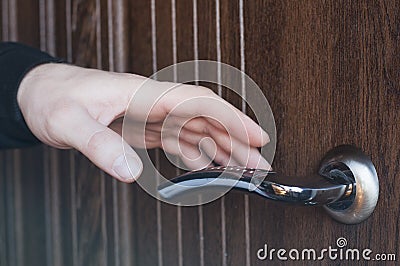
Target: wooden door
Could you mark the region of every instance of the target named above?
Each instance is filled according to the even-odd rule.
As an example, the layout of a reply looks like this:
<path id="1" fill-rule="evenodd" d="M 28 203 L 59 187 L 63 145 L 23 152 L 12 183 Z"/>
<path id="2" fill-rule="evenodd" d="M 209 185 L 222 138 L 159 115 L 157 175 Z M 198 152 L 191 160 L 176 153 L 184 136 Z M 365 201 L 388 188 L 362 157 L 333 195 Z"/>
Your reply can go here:
<path id="1" fill-rule="evenodd" d="M 347 143 L 360 147 L 371 156 L 379 174 L 381 193 L 376 210 L 368 220 L 360 224 L 350 226 L 336 223 L 319 208 L 303 208 L 279 205 L 254 196 L 231 193 L 216 201 L 200 207 L 177 207 L 158 202 L 136 185 L 121 184 L 100 171 L 76 151 L 60 151 L 42 146 L 21 150 L 9 150 L 0 152 L 0 265 L 162 265 L 167 266 L 250 265 L 281 264 L 280 260 L 260 261 L 255 253 L 266 244 L 277 249 L 327 248 L 334 245 L 339 237 L 347 238 L 349 248 L 370 248 L 376 253 L 394 253 L 399 261 L 400 207 L 400 166 L 400 1 L 361 1 L 191 0 L 1 0 L 1 18 L 2 40 L 17 40 L 40 48 L 81 66 L 136 73 L 147 76 L 164 67 L 184 60 L 207 59 L 224 62 L 243 70 L 261 86 L 273 110 L 277 128 L 277 149 L 273 167 L 284 174 L 297 176 L 315 172 L 324 153 L 334 146 Z M 168 164 L 161 151 L 152 151 L 160 169 L 171 177 L 178 172 Z M 241 102 L 231 93 L 223 91 L 222 96 L 241 108 Z M 356 262 L 324 260 L 323 264 L 368 264 L 364 261 Z M 290 261 L 309 266 L 310 261 Z M 379 262 L 391 266 L 396 262 Z"/>

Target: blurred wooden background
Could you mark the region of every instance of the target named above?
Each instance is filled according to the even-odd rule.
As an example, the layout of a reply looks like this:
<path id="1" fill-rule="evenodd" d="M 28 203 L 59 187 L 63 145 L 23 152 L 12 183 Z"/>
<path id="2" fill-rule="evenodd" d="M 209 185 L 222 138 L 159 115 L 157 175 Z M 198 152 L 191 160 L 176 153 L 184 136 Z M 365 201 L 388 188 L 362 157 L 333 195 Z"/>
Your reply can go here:
<path id="1" fill-rule="evenodd" d="M 374 252 L 400 253 L 399 239 L 400 231 L 400 132 L 400 1 L 367 1 L 193 0 L 1 0 L 1 40 L 19 41 L 40 48 L 80 66 L 136 73 L 147 76 L 159 69 L 177 62 L 195 59 L 210 59 L 230 64 L 243 70 L 261 86 L 274 112 L 278 135 L 277 151 L 273 168 L 288 175 L 302 175 L 315 172 L 324 153 L 334 146 L 346 143 L 355 144 L 370 154 L 377 168 L 381 184 L 380 198 L 374 215 L 360 225 L 348 226 L 333 222 L 321 209 L 281 206 L 256 197 L 233 193 L 202 207 L 179 208 L 158 202 L 144 192 L 136 184 L 124 185 L 108 177 L 75 151 L 59 151 L 43 146 L 20 150 L 0 151 L 0 265 L 162 265 L 166 266 L 243 265 L 264 265 L 268 262 L 257 260 L 256 251 L 266 243 L 272 248 L 320 248 L 335 247 L 337 237 L 346 237 L 349 248 L 371 248 Z M 162 154 L 153 153 L 161 169 L 172 177 L 176 171 L 169 166 Z M 226 91 L 221 94 L 240 108 L 242 103 Z M 323 261 L 333 265 L 356 263 L 343 261 Z"/>

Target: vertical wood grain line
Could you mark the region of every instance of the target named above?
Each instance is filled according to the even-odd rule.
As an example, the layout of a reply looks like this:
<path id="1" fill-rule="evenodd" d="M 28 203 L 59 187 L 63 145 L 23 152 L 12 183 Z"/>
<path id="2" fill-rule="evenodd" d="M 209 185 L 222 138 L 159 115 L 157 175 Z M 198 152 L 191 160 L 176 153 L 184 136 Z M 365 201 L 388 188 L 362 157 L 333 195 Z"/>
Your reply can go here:
<path id="1" fill-rule="evenodd" d="M 75 153 L 73 150 L 69 151 L 70 162 L 69 166 L 70 170 L 70 176 L 71 184 L 70 182 L 71 188 L 71 215 L 72 245 L 72 257 L 73 265 L 76 266 L 75 265 L 79 266 L 78 257 L 78 238 L 77 217 L 77 212 L 76 191 L 76 172 L 75 168 L 76 166 L 75 157 Z M 68 57 L 73 57 L 70 55 L 68 55 Z"/>
<path id="2" fill-rule="evenodd" d="M 114 1 L 115 6 L 113 16 L 115 25 L 112 30 L 117 34 L 113 39 L 115 51 L 113 55 L 115 58 L 114 62 L 116 71 L 121 72 L 126 72 L 128 54 L 127 43 L 127 38 L 128 34 L 126 26 L 128 21 L 127 18 L 127 11 L 126 9 L 127 5 L 126 0 L 118 0 Z M 118 256 L 117 265 L 121 264 L 121 253 L 125 257 L 122 261 L 123 265 L 132 261 L 133 252 L 129 252 L 133 250 L 131 238 L 132 234 L 128 233 L 124 233 L 119 236 L 120 243 L 118 245 Z M 129 232 L 130 224 L 130 215 L 132 211 L 128 204 L 117 204 L 118 212 L 122 217 L 119 217 L 118 232 Z M 115 182 L 116 186 L 119 186 L 117 192 L 120 196 L 121 202 L 125 203 L 129 202 L 129 196 L 128 185 L 125 184 L 120 187 L 118 182 Z M 123 247 L 122 253 L 120 247 Z M 124 250 L 128 250 L 128 252 L 124 252 Z M 121 149 L 122 147 L 122 141 L 121 143 Z"/>
<path id="3" fill-rule="evenodd" d="M 45 228 L 46 250 L 46 261 L 47 265 L 53 265 L 53 248 L 51 220 L 51 202 L 52 200 L 50 194 L 50 166 L 49 159 L 50 161 L 49 151 L 49 147 L 44 147 L 43 154 L 44 181 L 44 196 L 45 202 L 44 206 L 45 212 L 45 220 L 46 224 Z M 46 38 L 46 0 L 39 0 L 39 24 L 40 46 L 40 50 L 46 50 L 47 43 Z"/>
<path id="4" fill-rule="evenodd" d="M 250 225 L 249 216 L 250 212 L 249 199 L 249 195 L 244 195 L 244 203 L 245 221 L 245 236 L 246 254 L 246 266 L 250 266 L 250 254 Z"/>
<path id="5" fill-rule="evenodd" d="M 220 96 L 222 95 L 221 76 L 221 49 L 220 30 L 220 1 L 218 0 L 216 0 L 215 4 L 216 18 L 216 34 L 217 58 L 218 66 L 217 71 L 218 91 L 218 95 Z"/>
<path id="6" fill-rule="evenodd" d="M 9 5 L 8 0 L 2 0 L 2 40 L 5 41 L 9 39 Z"/>
<path id="7" fill-rule="evenodd" d="M 51 217 L 51 211 L 50 180 L 49 149 L 48 147 L 44 147 L 43 150 L 44 186 L 44 196 L 45 222 L 47 226 L 45 226 L 46 252 L 46 265 L 53 265 L 53 260 L 52 256 L 53 252 L 52 247 L 53 247 L 52 238 Z M 46 50 L 46 13 L 45 0 L 39 0 L 39 22 L 40 44 L 40 50 Z"/>
<path id="8" fill-rule="evenodd" d="M 104 246 L 103 259 L 105 265 L 108 265 L 108 251 L 107 222 L 107 218 L 106 211 L 107 213 L 106 190 L 106 184 L 105 180 L 107 177 L 105 173 L 99 169 L 100 173 L 101 183 L 100 182 L 101 204 L 101 227 L 102 237 L 104 242 Z"/>
<path id="9" fill-rule="evenodd" d="M 198 61 L 199 57 L 198 44 L 198 27 L 197 0 L 193 0 L 193 36 L 194 50 L 195 70 L 195 84 L 199 86 L 199 65 Z M 199 251 L 200 257 L 200 266 L 204 266 L 205 264 L 204 253 L 204 234 L 203 207 L 201 203 L 198 207 L 199 230 L 199 245 L 200 253 Z M 199 203 L 203 202 L 202 201 L 201 198 L 201 194 L 199 197 Z"/>
<path id="10" fill-rule="evenodd" d="M 114 63 L 115 65 L 115 71 L 122 72 L 126 71 L 127 59 L 128 58 L 127 53 L 127 49 L 126 38 L 127 34 L 125 25 L 126 19 L 125 0 L 113 0 L 116 7 L 112 13 L 114 15 L 110 17 L 115 20 L 115 27 L 113 27 L 113 32 L 117 33 L 113 39 L 115 51 L 113 56 L 115 57 Z"/>
<path id="11" fill-rule="evenodd" d="M 133 236 L 129 233 L 122 233 L 119 246 L 124 248 L 123 249 L 129 252 L 120 252 L 120 256 L 123 255 L 123 259 L 121 264 L 121 258 L 118 259 L 118 264 L 129 265 L 132 260 L 131 257 L 133 254 L 132 250 L 134 250 L 131 244 L 130 237 Z M 127 204 L 118 204 L 117 208 L 121 216 L 120 219 L 120 224 L 118 227 L 119 232 L 129 232 L 130 222 L 129 215 L 131 211 Z M 122 203 L 129 203 L 128 193 L 129 195 L 127 183 L 120 187 L 118 191 L 122 199 Z M 118 182 L 115 183 L 119 186 Z M 121 251 L 121 249 L 118 250 Z"/>
<path id="12" fill-rule="evenodd" d="M 242 112 L 246 113 L 246 97 L 245 64 L 245 38 L 244 33 L 245 35 L 244 28 L 244 11 L 243 0 L 239 0 L 239 13 L 240 35 L 240 56 L 241 78 L 241 83 L 242 105 Z M 250 224 L 249 195 L 244 195 L 245 228 L 245 236 L 246 258 L 246 266 L 250 266 Z"/>
<path id="13" fill-rule="evenodd" d="M 115 266 L 119 266 L 120 264 L 120 247 L 119 226 L 119 219 L 118 198 L 118 193 L 117 180 L 113 177 L 112 184 L 112 191 L 113 219 L 113 223 L 114 243 L 114 264 Z"/>
<path id="14" fill-rule="evenodd" d="M 119 266 L 120 264 L 120 249 L 119 245 L 120 241 L 119 236 L 119 227 L 118 229 L 119 221 L 118 199 L 118 195 L 117 180 L 112 178 L 112 197 L 113 215 L 113 219 L 114 249 L 114 265 Z M 114 35 L 113 12 L 113 0 L 107 0 L 107 7 L 108 27 L 108 31 L 109 63 L 109 71 L 115 71 L 114 45 Z"/>
<path id="15" fill-rule="evenodd" d="M 78 255 L 78 237 L 77 216 L 76 179 L 76 172 L 75 151 L 70 149 L 69 154 L 69 160 L 70 182 L 70 192 L 71 196 L 70 200 L 71 208 L 71 225 L 72 255 L 72 259 L 73 265 L 79 266 Z M 66 39 L 67 55 L 67 59 L 71 64 L 73 59 L 72 38 L 72 5 L 71 0 L 65 0 L 65 7 Z"/>
<path id="16" fill-rule="evenodd" d="M 60 210 L 60 191 L 59 178 L 60 178 L 59 171 L 59 158 L 57 150 L 49 148 L 45 148 L 45 151 L 49 157 L 44 161 L 47 172 L 47 184 L 49 185 L 50 209 L 45 212 L 50 214 L 50 232 L 51 241 L 50 242 L 51 246 L 46 253 L 52 253 L 47 255 L 47 258 L 52 260 L 50 265 L 62 265 L 63 252 L 61 227 Z M 54 0 L 46 0 L 40 8 L 43 17 L 40 21 L 44 20 L 43 28 L 40 30 L 44 32 L 41 36 L 40 44 L 45 46 L 46 51 L 54 55 L 56 53 L 55 48 L 56 43 L 55 36 L 55 19 Z M 42 38 L 46 38 L 43 41 Z"/>
<path id="17" fill-rule="evenodd" d="M 104 171 L 99 170 L 101 180 L 100 184 L 101 204 L 101 228 L 102 238 L 104 242 L 104 252 L 102 253 L 104 265 L 108 265 L 108 245 L 107 222 L 107 209 L 106 186 L 106 179 L 107 177 Z M 101 18 L 102 18 L 101 7 L 101 0 L 96 0 L 96 41 L 96 50 L 97 68 L 102 69 L 103 64 L 102 51 Z"/>
<path id="18" fill-rule="evenodd" d="M 45 19 L 47 20 L 46 27 L 46 32 L 45 37 L 47 41 L 46 44 L 46 51 L 54 55 L 56 51 L 55 50 L 56 43 L 55 36 L 56 36 L 55 31 L 55 9 L 54 0 L 46 0 Z"/>
<path id="19" fill-rule="evenodd" d="M 13 150 L 12 153 L 12 171 L 14 186 L 14 227 L 15 245 L 16 265 L 24 265 L 24 242 L 23 219 L 24 219 L 23 212 L 22 194 L 21 179 L 21 150 Z M 9 0 L 9 20 L 7 25 L 11 26 L 10 27 L 9 36 L 11 41 L 17 41 L 18 36 L 17 17 L 17 5 L 16 0 Z"/>
<path id="20" fill-rule="evenodd" d="M 151 19 L 152 53 L 152 64 L 153 77 L 156 81 L 157 79 L 157 38 L 156 31 L 157 33 L 156 22 L 156 0 L 151 0 Z M 161 203 L 158 199 L 156 204 L 157 226 L 157 247 L 158 265 L 161 266 L 163 265 L 162 240 L 162 222 Z M 155 149 L 155 162 L 157 172 L 160 168 L 160 153 L 159 149 Z M 159 184 L 159 179 L 157 179 L 157 187 Z"/>
<path id="21" fill-rule="evenodd" d="M 24 219 L 23 212 L 22 196 L 21 179 L 21 157 L 20 150 L 13 150 L 13 168 L 14 190 L 14 195 L 15 221 L 14 219 L 15 225 L 16 249 L 16 257 L 17 265 L 24 265 L 24 238 L 23 223 Z"/>
<path id="22" fill-rule="evenodd" d="M 63 250 L 62 241 L 62 229 L 60 217 L 60 200 L 61 202 L 60 195 L 61 195 L 60 191 L 59 178 L 60 178 L 59 171 L 59 160 L 58 151 L 54 149 L 50 149 L 48 152 L 50 156 L 50 160 L 46 162 L 50 165 L 50 172 L 49 179 L 50 183 L 51 211 L 51 222 L 52 252 L 52 265 L 62 265 Z"/>
<path id="23" fill-rule="evenodd" d="M 198 27 L 197 8 L 197 0 L 193 0 L 193 37 L 194 53 L 195 67 L 195 81 L 196 85 L 198 85 L 199 73 L 199 66 L 197 60 L 199 59 L 198 56 Z"/>
<path id="24" fill-rule="evenodd" d="M 174 63 L 173 72 L 173 82 L 177 82 L 178 79 L 177 74 L 177 66 L 176 68 L 177 60 L 177 43 L 176 20 L 176 2 L 175 0 L 171 0 L 171 11 L 172 33 L 173 65 Z M 179 266 L 183 266 L 183 259 L 182 226 L 182 213 L 181 206 L 177 206 L 177 226 L 178 256 L 178 264 Z M 179 167 L 176 168 L 176 174 L 179 175 L 180 173 Z M 177 161 L 177 167 L 179 164 Z"/>
<path id="25" fill-rule="evenodd" d="M 118 215 L 119 217 L 118 202 L 118 192 L 117 181 L 114 177 L 112 181 L 111 180 L 112 185 L 112 189 L 113 197 L 112 196 L 113 204 L 113 219 L 114 239 L 114 255 L 115 253 L 114 260 L 114 264 L 115 266 L 119 266 L 120 265 L 119 238 L 119 230 L 118 225 L 119 227 L 119 222 Z"/>
<path id="26" fill-rule="evenodd" d="M 5 151 L 3 157 L 5 161 L 4 166 L 5 170 L 3 173 L 5 176 L 5 187 L 6 185 L 5 194 L 6 206 L 5 217 L 3 217 L 5 224 L 5 232 L 6 234 L 4 238 L 5 242 L 5 248 L 6 254 L 2 254 L 3 259 L 0 262 L 4 262 L 10 265 L 17 265 L 16 247 L 15 238 L 15 214 L 14 216 L 15 209 L 13 199 L 13 185 L 14 179 L 10 177 L 12 176 L 12 172 L 9 166 L 11 155 L 11 151 Z M 2 37 L 2 41 L 5 41 L 9 39 L 9 30 L 8 26 L 9 22 L 9 9 L 8 0 L 2 0 Z"/>
<path id="27" fill-rule="evenodd" d="M 65 9 L 66 16 L 65 20 L 66 24 L 66 40 L 67 54 L 67 58 L 68 62 L 72 63 L 72 15 L 71 4 L 71 0 L 66 0 Z"/>
<path id="28" fill-rule="evenodd" d="M 110 71 L 114 71 L 114 48 L 113 29 L 113 23 L 112 16 L 113 18 L 112 5 L 112 0 L 107 0 L 107 13 L 108 33 L 108 37 L 109 59 L 108 57 L 109 63 L 109 69 Z"/>
<path id="29" fill-rule="evenodd" d="M 199 229 L 200 247 L 200 266 L 205 266 L 204 241 L 204 225 L 203 206 L 201 205 L 198 206 L 199 225 Z M 200 194 L 199 202 L 202 202 L 202 199 Z"/>
<path id="30" fill-rule="evenodd" d="M 153 78 L 156 79 L 157 79 L 156 75 L 157 69 L 157 48 L 156 23 L 156 0 L 151 0 L 151 23 L 152 49 L 152 62 Z"/>
<path id="31" fill-rule="evenodd" d="M 119 242 L 116 249 L 117 253 L 116 261 L 116 265 L 131 261 L 132 252 L 124 252 L 124 250 L 132 251 L 130 238 L 133 236 L 126 233 L 120 234 L 120 232 L 129 232 L 130 222 L 129 215 L 131 211 L 127 204 L 119 204 L 119 202 L 129 202 L 128 195 L 129 194 L 127 185 L 120 185 L 115 179 L 113 182 L 113 195 L 116 194 L 114 206 L 115 208 L 115 214 L 116 218 L 114 226 L 114 232 L 118 234 L 118 238 Z M 126 10 L 126 0 L 117 0 L 113 2 L 114 6 L 111 10 L 111 18 L 113 26 L 112 29 L 114 34 L 112 39 L 114 51 L 113 50 L 114 64 L 114 69 L 118 72 L 125 72 L 127 64 L 127 42 L 126 42 L 128 34 L 126 30 L 127 15 Z M 123 253 L 123 259 L 120 258 Z"/>
<path id="32" fill-rule="evenodd" d="M 178 236 L 178 264 L 179 266 L 183 266 L 183 253 L 182 236 L 182 215 L 181 206 L 177 206 L 177 212 Z"/>
<path id="33" fill-rule="evenodd" d="M 223 196 L 221 199 L 221 233 L 222 251 L 222 264 L 223 266 L 227 266 L 227 256 L 226 237 L 226 226 L 225 203 L 225 199 Z"/>
<path id="34" fill-rule="evenodd" d="M 8 19 L 9 19 L 7 24 L 9 28 L 9 34 L 8 36 L 10 41 L 17 41 L 18 37 L 18 28 L 17 9 L 17 0 L 9 0 L 8 5 L 8 12 L 9 14 Z"/>
<path id="35" fill-rule="evenodd" d="M 220 1 L 216 0 L 215 4 L 216 20 L 216 35 L 217 57 L 218 66 L 217 70 L 218 92 L 218 96 L 222 96 L 221 75 L 221 53 L 220 20 Z M 221 231 L 222 253 L 222 266 L 227 266 L 227 261 L 226 254 L 227 250 L 226 243 L 226 231 L 225 208 L 225 199 L 223 196 L 221 199 Z"/>
<path id="36" fill-rule="evenodd" d="M 40 46 L 41 50 L 45 50 L 46 48 L 46 6 L 45 0 L 39 0 L 39 28 L 40 42 Z"/>
<path id="37" fill-rule="evenodd" d="M 6 161 L 5 165 L 6 171 L 5 170 L 6 178 L 6 183 L 7 205 L 6 209 L 7 229 L 7 242 L 8 250 L 7 255 L 8 263 L 11 265 L 17 265 L 16 245 L 15 228 L 16 226 L 14 221 L 15 219 L 14 188 L 14 179 L 10 177 L 13 176 L 12 155 L 12 151 L 6 151 Z"/>
<path id="38" fill-rule="evenodd" d="M 195 84 L 199 86 L 199 65 L 198 60 L 199 58 L 198 53 L 199 55 L 198 46 L 198 27 L 197 0 L 193 0 L 193 37 L 195 68 Z M 198 212 L 199 232 L 199 248 L 200 262 L 200 266 L 204 266 L 204 233 L 203 212 L 203 208 L 202 204 L 201 204 L 196 208 L 198 208 Z M 199 194 L 199 203 L 201 203 L 201 194 L 200 196 Z"/>
<path id="39" fill-rule="evenodd" d="M 97 67 L 98 69 L 102 69 L 102 44 L 101 25 L 101 4 L 100 0 L 96 0 L 96 47 L 97 57 Z"/>
<path id="40" fill-rule="evenodd" d="M 241 84 L 242 104 L 242 111 L 246 113 L 246 102 L 245 71 L 245 50 L 244 25 L 243 0 L 239 0 L 239 13 L 240 33 L 240 57 L 241 77 Z"/>
<path id="41" fill-rule="evenodd" d="M 171 11 L 172 29 L 172 40 L 173 58 L 173 62 L 174 66 L 173 71 L 174 69 L 173 76 L 174 82 L 177 82 L 177 69 L 175 65 L 176 63 L 177 65 L 177 42 L 176 23 L 176 2 L 175 0 L 171 0 Z"/>
<path id="42" fill-rule="evenodd" d="M 162 221 L 161 204 L 160 200 L 157 200 L 157 206 L 156 204 L 157 212 L 157 235 L 158 261 L 158 265 L 161 266 L 163 265 L 163 261 L 162 244 Z M 157 149 L 155 153 L 156 159 L 156 169 L 159 170 L 160 168 L 160 151 L 158 150 Z M 159 184 L 159 180 L 157 180 L 157 187 Z"/>
<path id="43" fill-rule="evenodd" d="M 53 251 L 52 231 L 51 224 L 52 226 L 51 219 L 51 199 L 52 201 L 50 194 L 50 175 L 49 154 L 48 147 L 44 147 L 43 155 L 44 177 L 44 189 L 45 211 L 45 219 L 46 227 L 45 225 L 46 253 L 46 261 L 47 265 L 53 265 L 53 255 L 52 257 Z"/>

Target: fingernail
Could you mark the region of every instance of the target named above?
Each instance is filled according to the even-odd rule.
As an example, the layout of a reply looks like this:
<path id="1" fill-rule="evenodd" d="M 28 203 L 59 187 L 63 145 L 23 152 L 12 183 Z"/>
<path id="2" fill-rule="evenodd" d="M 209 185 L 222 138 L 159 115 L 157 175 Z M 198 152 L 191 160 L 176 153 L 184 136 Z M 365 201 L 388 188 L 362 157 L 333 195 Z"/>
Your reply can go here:
<path id="1" fill-rule="evenodd" d="M 265 145 L 266 144 L 270 142 L 270 138 L 268 134 L 263 130 L 263 136 Z"/>
<path id="2" fill-rule="evenodd" d="M 264 169 L 270 171 L 272 171 L 272 168 L 270 164 L 265 158 L 261 156 L 260 159 L 258 166 L 258 168 Z"/>
<path id="3" fill-rule="evenodd" d="M 133 155 L 126 154 L 126 158 L 122 153 L 114 162 L 112 168 L 115 173 L 123 180 L 130 181 L 132 181 L 138 178 L 142 170 L 142 163 L 138 160 L 140 159 L 132 156 Z"/>

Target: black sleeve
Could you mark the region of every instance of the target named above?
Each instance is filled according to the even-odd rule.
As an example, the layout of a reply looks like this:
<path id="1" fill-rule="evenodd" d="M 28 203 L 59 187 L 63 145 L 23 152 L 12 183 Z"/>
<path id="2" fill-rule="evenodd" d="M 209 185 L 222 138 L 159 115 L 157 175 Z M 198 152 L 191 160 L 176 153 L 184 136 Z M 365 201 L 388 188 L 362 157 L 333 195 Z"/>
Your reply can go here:
<path id="1" fill-rule="evenodd" d="M 57 62 L 63 62 L 63 60 L 53 57 L 48 54 L 34 48 L 17 43 L 5 42 L 0 42 L 0 81 L 1 85 L 0 90 L 0 149 L 9 148 L 19 148 L 39 143 L 39 141 L 31 132 L 27 126 L 17 103 L 17 92 L 20 84 L 24 76 L 34 67 L 44 63 Z"/>

